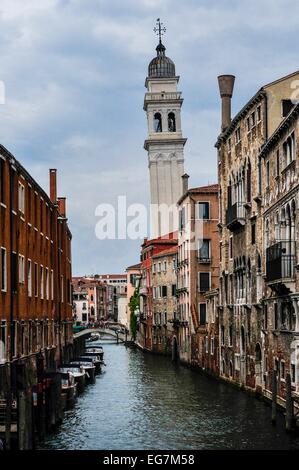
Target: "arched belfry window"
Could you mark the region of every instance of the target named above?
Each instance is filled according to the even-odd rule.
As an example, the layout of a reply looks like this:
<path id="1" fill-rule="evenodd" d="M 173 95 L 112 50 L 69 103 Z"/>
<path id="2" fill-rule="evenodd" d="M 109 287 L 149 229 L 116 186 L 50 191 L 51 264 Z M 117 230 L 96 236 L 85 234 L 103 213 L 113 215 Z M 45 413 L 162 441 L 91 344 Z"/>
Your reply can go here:
<path id="1" fill-rule="evenodd" d="M 155 132 L 162 132 L 162 118 L 160 113 L 158 111 L 154 116 L 154 128 Z"/>
<path id="2" fill-rule="evenodd" d="M 176 125 L 175 114 L 172 112 L 171 111 L 168 115 L 168 131 L 171 132 L 176 132 Z"/>

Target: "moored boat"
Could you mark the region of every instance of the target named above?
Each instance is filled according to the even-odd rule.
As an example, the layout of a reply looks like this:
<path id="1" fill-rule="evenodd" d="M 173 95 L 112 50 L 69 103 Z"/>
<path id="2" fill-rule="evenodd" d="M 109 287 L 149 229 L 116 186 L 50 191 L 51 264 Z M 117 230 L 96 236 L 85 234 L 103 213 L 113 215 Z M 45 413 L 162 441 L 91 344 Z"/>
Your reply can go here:
<path id="1" fill-rule="evenodd" d="M 80 355 L 80 360 L 90 360 L 94 365 L 96 369 L 96 374 L 97 374 L 101 373 L 101 369 L 103 362 L 100 357 L 99 355 L 91 353 L 84 353 L 81 357 Z"/>
<path id="2" fill-rule="evenodd" d="M 82 367 L 84 370 L 87 384 L 88 383 L 94 383 L 95 381 L 95 365 L 89 360 L 85 360 L 78 358 L 80 359 L 75 359 L 70 362 L 70 365 L 73 365 L 77 367 Z"/>
<path id="3" fill-rule="evenodd" d="M 96 354 L 101 358 L 99 359 L 103 360 L 104 354 L 103 347 L 101 346 L 91 345 L 93 346 L 86 346 L 85 351 L 86 354 L 91 354 L 89 353 Z"/>
<path id="4" fill-rule="evenodd" d="M 85 370 L 81 367 L 77 367 L 70 364 L 64 364 L 57 370 L 61 373 L 66 373 L 70 372 L 74 375 L 75 382 L 77 385 L 77 391 L 78 393 L 82 393 L 84 391 L 85 387 L 85 376 L 86 378 Z"/>
<path id="5" fill-rule="evenodd" d="M 75 381 L 73 373 L 69 371 L 67 372 L 60 372 L 61 378 L 61 391 L 65 398 L 66 407 L 72 407 L 76 399 L 77 393 L 76 394 L 77 386 L 77 385 Z"/>

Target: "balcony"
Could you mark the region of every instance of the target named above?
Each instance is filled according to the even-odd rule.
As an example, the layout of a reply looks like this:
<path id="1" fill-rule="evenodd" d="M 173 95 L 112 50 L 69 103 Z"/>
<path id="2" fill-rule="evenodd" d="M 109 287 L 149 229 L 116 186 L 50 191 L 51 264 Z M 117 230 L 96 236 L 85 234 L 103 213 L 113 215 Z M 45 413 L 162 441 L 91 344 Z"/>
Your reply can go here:
<path id="1" fill-rule="evenodd" d="M 266 251 L 266 277 L 267 283 L 279 282 L 286 281 L 293 281 L 295 277 L 296 255 L 296 242 L 289 240 L 282 240 L 267 248 Z"/>
<path id="2" fill-rule="evenodd" d="M 234 231 L 238 229 L 243 227 L 245 224 L 245 211 L 244 204 L 239 202 L 238 202 L 228 207 L 226 211 L 226 224 L 228 229 L 233 232 Z"/>
<path id="3" fill-rule="evenodd" d="M 197 258 L 198 263 L 204 264 L 208 264 L 211 263 L 211 258 L 209 257 L 205 257 L 199 254 L 198 253 Z"/>

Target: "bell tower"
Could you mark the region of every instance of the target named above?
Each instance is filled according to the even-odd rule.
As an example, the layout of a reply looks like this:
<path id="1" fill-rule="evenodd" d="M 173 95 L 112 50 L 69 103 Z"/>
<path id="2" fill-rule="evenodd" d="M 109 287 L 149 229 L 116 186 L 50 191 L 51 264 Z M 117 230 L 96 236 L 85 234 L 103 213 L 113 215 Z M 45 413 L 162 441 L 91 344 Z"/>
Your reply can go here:
<path id="1" fill-rule="evenodd" d="M 151 237 L 155 238 L 164 235 L 177 229 L 175 223 L 177 218 L 172 210 L 176 205 L 183 192 L 183 186 L 182 177 L 184 173 L 184 146 L 187 139 L 183 138 L 181 127 L 181 107 L 183 102 L 182 95 L 177 89 L 179 78 L 175 72 L 175 65 L 165 54 L 166 47 L 162 44 L 162 35 L 166 30 L 158 18 L 155 30 L 159 37 L 159 42 L 156 48 L 157 55 L 149 64 L 147 77 L 145 83 L 147 89 L 144 100 L 144 109 L 147 115 L 148 133 L 144 146 L 148 153 L 148 162 L 150 177 L 151 209 Z"/>

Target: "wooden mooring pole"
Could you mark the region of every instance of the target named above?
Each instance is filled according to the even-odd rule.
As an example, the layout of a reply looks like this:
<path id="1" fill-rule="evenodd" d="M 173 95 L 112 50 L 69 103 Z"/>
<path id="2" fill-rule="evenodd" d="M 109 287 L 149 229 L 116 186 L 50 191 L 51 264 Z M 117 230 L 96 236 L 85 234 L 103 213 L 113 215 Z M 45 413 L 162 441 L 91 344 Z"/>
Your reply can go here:
<path id="1" fill-rule="evenodd" d="M 274 370 L 272 372 L 272 409 L 271 420 L 274 425 L 276 423 L 277 411 L 277 372 L 278 371 Z"/>

